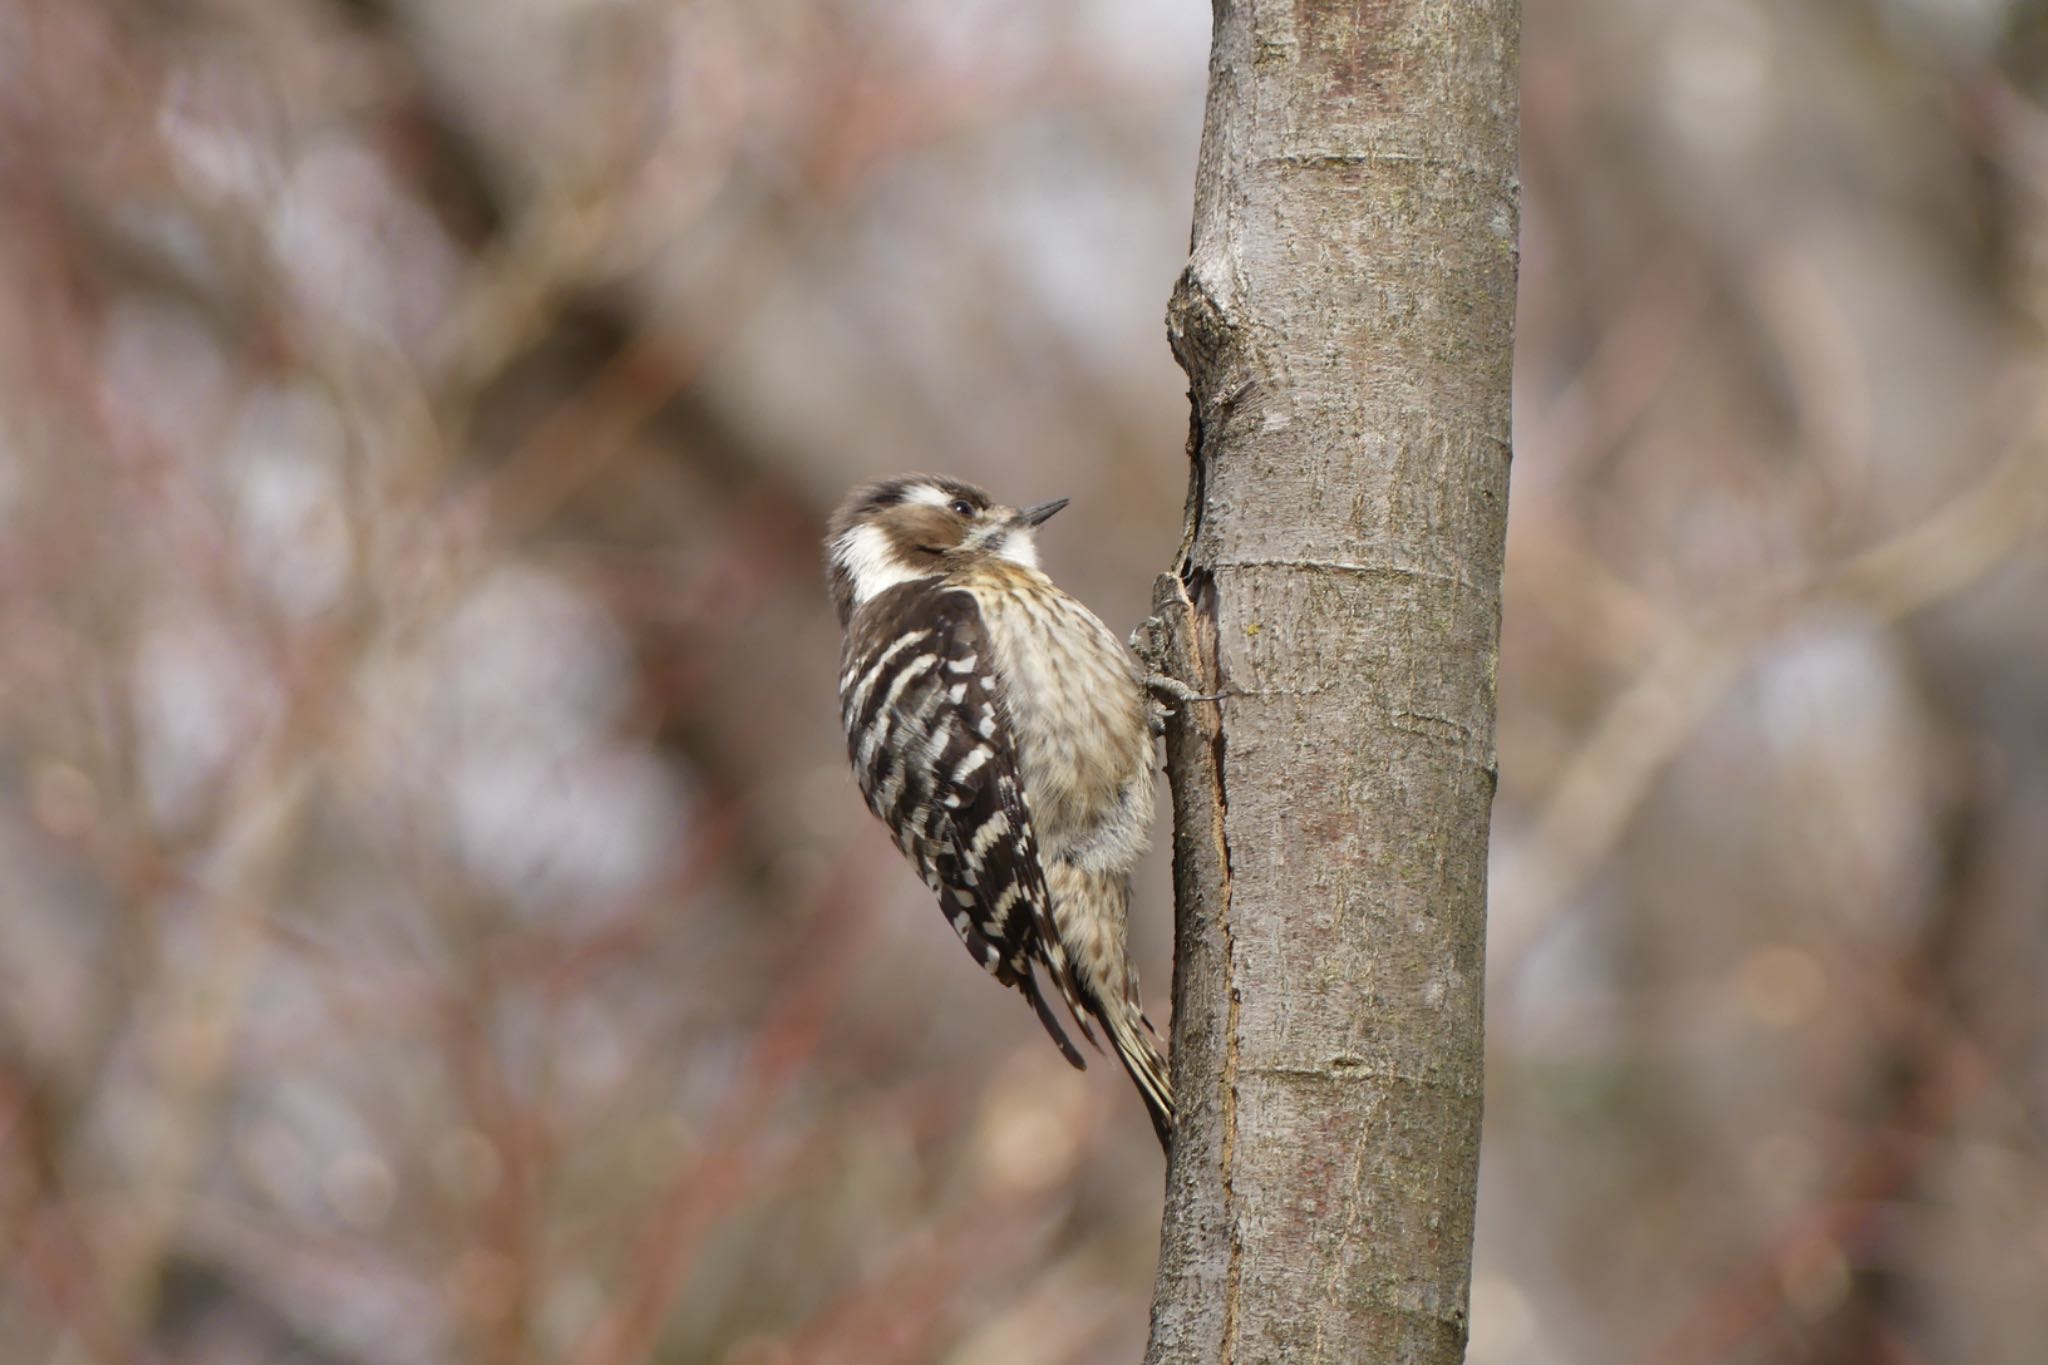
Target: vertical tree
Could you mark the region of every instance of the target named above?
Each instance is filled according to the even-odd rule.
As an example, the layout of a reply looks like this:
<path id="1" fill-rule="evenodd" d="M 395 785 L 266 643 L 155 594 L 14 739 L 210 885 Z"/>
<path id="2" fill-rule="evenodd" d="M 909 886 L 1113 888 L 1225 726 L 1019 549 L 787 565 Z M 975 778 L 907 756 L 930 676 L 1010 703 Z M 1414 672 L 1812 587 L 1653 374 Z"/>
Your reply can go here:
<path id="1" fill-rule="evenodd" d="M 1509 388 L 1517 256 L 1516 0 L 1446 5 L 1407 0 L 1218 0 L 1190 262 L 1169 303 L 1169 335 L 1192 384 L 1192 482 L 1180 562 L 1158 589 L 1164 667 L 1222 702 L 1186 705 L 1168 732 L 1179 912 L 1173 1059 L 1183 1118 L 1171 1168 L 1149 1361 L 1156 1365 L 1228 1361 L 1459 1361 L 1464 1347 L 1481 1107 L 1485 870 L 1493 768 L 1494 680 L 1509 458 Z"/>

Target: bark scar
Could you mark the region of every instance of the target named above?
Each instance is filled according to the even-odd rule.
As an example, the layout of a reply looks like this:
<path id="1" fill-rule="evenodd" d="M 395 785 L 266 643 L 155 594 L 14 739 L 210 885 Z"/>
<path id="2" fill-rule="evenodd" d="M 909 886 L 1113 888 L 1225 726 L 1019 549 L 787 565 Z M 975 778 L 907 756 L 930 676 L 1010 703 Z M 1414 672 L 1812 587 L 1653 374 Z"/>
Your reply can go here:
<path id="1" fill-rule="evenodd" d="M 1179 652 L 1194 685 L 1219 695 L 1224 687 L 1218 642 L 1217 585 L 1210 570 L 1183 565 L 1180 573 L 1169 576 L 1177 619 L 1168 626 L 1182 645 Z M 1233 877 L 1227 818 L 1226 739 L 1219 715 L 1188 716 L 1183 724 L 1206 727 L 1211 832 L 1219 874 L 1216 911 L 1227 981 L 1234 980 L 1235 945 L 1231 911 Z M 1240 997 L 1234 985 L 1229 990 L 1221 1071 L 1221 1180 L 1225 1208 L 1235 1213 L 1234 1169 L 1237 1141 Z M 1233 1218 L 1230 1230 L 1222 1336 L 1221 1365 L 1230 1365 L 1234 1355 L 1241 1282 L 1242 1243 Z"/>

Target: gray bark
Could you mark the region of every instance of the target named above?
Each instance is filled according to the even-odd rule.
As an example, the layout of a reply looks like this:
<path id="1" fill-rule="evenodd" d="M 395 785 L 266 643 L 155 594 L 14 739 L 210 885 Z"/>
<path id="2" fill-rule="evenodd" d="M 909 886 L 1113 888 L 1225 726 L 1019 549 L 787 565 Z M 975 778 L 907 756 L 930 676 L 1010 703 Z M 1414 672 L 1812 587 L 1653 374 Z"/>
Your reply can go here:
<path id="1" fill-rule="evenodd" d="M 1172 1160 L 1148 1362 L 1457 1362 L 1464 1350 L 1480 1122 L 1485 866 L 1493 768 L 1494 682 L 1509 459 L 1509 392 L 1518 218 L 1515 0 L 1218 0 L 1190 263 L 1170 302 L 1169 335 L 1191 382 L 1193 475 L 1181 561 L 1156 594 L 1165 668 L 1222 702 L 1186 704 L 1168 729 L 1178 912 L 1172 1065 L 1182 1113 Z"/>

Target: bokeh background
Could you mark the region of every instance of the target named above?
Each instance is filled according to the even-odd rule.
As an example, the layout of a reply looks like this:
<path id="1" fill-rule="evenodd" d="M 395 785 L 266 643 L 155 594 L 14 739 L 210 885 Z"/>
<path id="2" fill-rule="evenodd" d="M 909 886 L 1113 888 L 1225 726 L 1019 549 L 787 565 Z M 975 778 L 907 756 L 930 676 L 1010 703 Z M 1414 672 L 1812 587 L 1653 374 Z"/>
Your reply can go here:
<path id="1" fill-rule="evenodd" d="M 1043 539 L 1049 566 L 1120 629 L 1134 624 L 1179 535 L 1186 407 L 1160 318 L 1185 250 L 1209 27 L 1198 0 L 11 0 L 0 13 L 0 1347 L 6 1362 L 1077 1365 L 1135 1360 L 1143 1344 L 1162 1180 L 1150 1130 L 1114 1066 L 1067 1072 L 1019 1002 L 978 973 L 859 803 L 835 731 L 836 636 L 816 561 L 822 518 L 851 482 L 913 468 L 962 474 L 1015 501 L 1072 496 Z M 1473 1362 L 2039 1362 L 2048 1346 L 2048 443 L 2040 318 L 2048 293 L 2048 40 L 2038 6 L 2002 0 L 1528 0 L 1525 22 L 1524 244 L 1493 893 L 1488 1107 Z M 1142 882 L 1136 934 L 1156 1017 L 1169 1000 L 1169 894 L 1159 858 Z"/>

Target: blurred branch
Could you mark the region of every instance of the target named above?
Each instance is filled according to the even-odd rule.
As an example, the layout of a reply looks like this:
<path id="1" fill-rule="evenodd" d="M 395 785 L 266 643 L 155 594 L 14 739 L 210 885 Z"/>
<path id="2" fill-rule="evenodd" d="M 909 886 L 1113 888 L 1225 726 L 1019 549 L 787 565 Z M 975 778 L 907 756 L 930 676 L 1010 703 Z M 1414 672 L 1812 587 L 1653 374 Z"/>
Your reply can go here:
<path id="1" fill-rule="evenodd" d="M 1614 315 L 1607 319 L 1599 342 L 1571 379 L 1545 406 L 1517 423 L 1517 448 L 1554 455 L 1579 464 L 1603 464 L 1632 427 L 1641 421 L 1680 366 L 1711 304 L 1710 280 L 1695 251 L 1685 242 L 1666 243 L 1632 279 Z"/>
<path id="2" fill-rule="evenodd" d="M 1962 1025 L 1965 986 L 1955 979 L 1965 946 L 1988 909 L 1985 856 L 1988 792 L 1979 778 L 1947 822 L 1941 877 L 1919 935 L 1857 996 L 1885 1007 L 1866 1036 L 1871 1040 L 1862 1064 L 1877 1093 L 1875 1109 L 1859 1127 L 1860 1141 L 1827 1165 L 1842 1172 L 1830 1192 L 1775 1236 L 1753 1264 L 1705 1296 L 1646 1359 L 1656 1365 L 1708 1365 L 1726 1359 L 1822 1285 L 1840 1281 L 1847 1291 L 1827 1322 L 1815 1330 L 1815 1360 L 1907 1364 L 1917 1359 L 1886 1321 L 1885 1304 L 1877 1285 L 1887 1278 L 1882 1250 L 1893 1207 L 1910 1193 L 1954 1121 L 1974 1103 L 1997 1092 L 2013 1058 L 1989 1055 Z M 2030 1129 L 2021 1135 L 2040 1149 L 2044 1134 Z M 2024 1104 L 2013 1106 L 2025 1128 Z"/>
<path id="3" fill-rule="evenodd" d="M 569 1357 L 577 1365 L 629 1365 L 646 1357 L 654 1347 L 669 1310 L 686 1283 L 698 1246 L 715 1216 L 741 1197 L 748 1187 L 759 1137 L 772 1109 L 817 1046 L 834 1005 L 845 986 L 870 917 L 870 879 L 855 872 L 863 859 L 851 854 L 842 872 L 826 879 L 823 899 L 802 921 L 813 930 L 800 940 L 800 966 L 736 1071 L 736 1084 L 710 1128 L 704 1151 L 676 1173 L 627 1244 L 631 1249 L 601 1320 Z"/>
<path id="4" fill-rule="evenodd" d="M 244 1000 L 264 956 L 264 923 L 278 899 L 280 886 L 299 839 L 317 770 L 314 754 L 288 726 L 252 762 L 221 831 L 193 944 L 180 953 L 176 934 L 163 946 L 167 958 L 157 987 L 163 995 L 142 1027 L 154 1073 L 148 1118 L 140 1124 L 147 1137 L 126 1177 L 123 1204 L 100 1239 L 109 1260 L 107 1280 L 125 1338 L 137 1340 L 154 1309 L 159 1276 L 195 1180 L 217 1143 L 218 1103 L 229 1082 L 229 1067 Z"/>
<path id="5" fill-rule="evenodd" d="M 963 1287 L 972 1279 L 1019 1274 L 1017 1266 L 1036 1250 L 1037 1237 L 1024 1235 L 1036 1212 L 1031 1202 L 972 1186 L 962 1206 L 942 1222 L 905 1241 L 875 1275 L 867 1276 L 813 1316 L 786 1346 L 788 1365 L 878 1365 L 891 1361 L 913 1363 L 935 1358 L 935 1338 Z"/>
<path id="6" fill-rule="evenodd" d="M 1495 917 L 1489 955 L 1504 980 L 1515 975 L 1533 945 L 1576 898 L 1584 882 L 1618 844 L 1655 781 L 1717 706 L 1760 647 L 1798 616 L 1833 607 L 1891 623 L 1964 590 L 2002 563 L 2039 530 L 2048 507 L 2048 403 L 2037 407 L 2006 452 L 1979 480 L 1923 521 L 1792 586 L 1767 591 L 1706 615 L 1703 626 L 1670 625 L 1665 642 L 1615 699 L 1553 784 L 1525 840 L 1530 862 L 1512 888 L 1514 908 Z"/>

